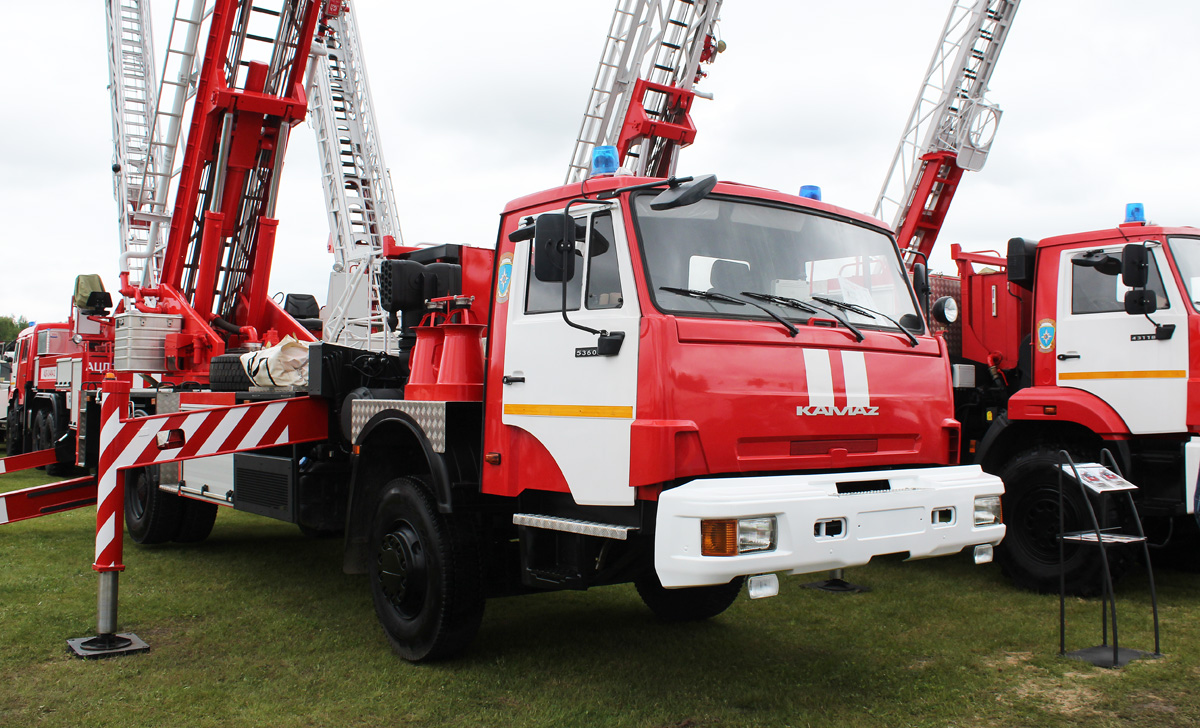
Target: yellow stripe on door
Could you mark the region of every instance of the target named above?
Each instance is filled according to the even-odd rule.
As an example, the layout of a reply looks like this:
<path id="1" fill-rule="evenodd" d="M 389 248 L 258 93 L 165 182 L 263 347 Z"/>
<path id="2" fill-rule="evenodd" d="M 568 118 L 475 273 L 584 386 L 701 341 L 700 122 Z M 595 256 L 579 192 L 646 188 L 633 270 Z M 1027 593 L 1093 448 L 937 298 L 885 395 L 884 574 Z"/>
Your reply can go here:
<path id="1" fill-rule="evenodd" d="M 1144 371 L 1111 371 L 1058 373 L 1058 380 L 1084 380 L 1107 379 L 1163 379 L 1186 378 L 1187 374 L 1186 370 L 1148 370 Z"/>
<path id="2" fill-rule="evenodd" d="M 603 406 L 557 405 L 509 404 L 503 406 L 503 414 L 510 415 L 597 418 L 616 418 L 633 419 L 633 406 Z"/>

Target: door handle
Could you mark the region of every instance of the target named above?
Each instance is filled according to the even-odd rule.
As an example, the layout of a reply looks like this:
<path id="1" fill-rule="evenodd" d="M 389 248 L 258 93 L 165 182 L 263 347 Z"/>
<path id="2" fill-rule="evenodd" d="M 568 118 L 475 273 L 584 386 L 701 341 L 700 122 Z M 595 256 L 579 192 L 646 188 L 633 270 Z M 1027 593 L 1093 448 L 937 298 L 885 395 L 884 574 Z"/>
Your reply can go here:
<path id="1" fill-rule="evenodd" d="M 523 383 L 526 381 L 524 376 L 514 376 L 504 375 L 502 379 L 503 384 Z"/>
<path id="2" fill-rule="evenodd" d="M 1063 361 L 1071 359 L 1079 359 L 1082 357 L 1077 353 L 1072 353 L 1058 354 L 1056 358 L 1060 361 Z"/>

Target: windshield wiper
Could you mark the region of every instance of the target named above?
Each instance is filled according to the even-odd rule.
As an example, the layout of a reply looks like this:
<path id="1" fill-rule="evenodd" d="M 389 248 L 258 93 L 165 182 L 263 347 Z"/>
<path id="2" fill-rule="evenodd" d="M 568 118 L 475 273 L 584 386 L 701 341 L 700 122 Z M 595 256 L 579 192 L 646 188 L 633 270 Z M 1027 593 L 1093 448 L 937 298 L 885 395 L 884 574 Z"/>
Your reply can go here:
<path id="1" fill-rule="evenodd" d="M 741 295 L 758 300 L 764 301 L 797 309 L 809 313 L 819 313 L 818 309 L 798 299 L 782 296 L 757 292 L 742 291 Z"/>
<path id="2" fill-rule="evenodd" d="M 786 328 L 790 336 L 794 337 L 798 335 L 799 329 L 785 319 L 769 309 L 753 301 L 744 301 L 722 293 L 666 286 L 660 286 L 658 289 L 680 295 L 698 298 L 706 300 L 714 300 L 741 305 L 750 305 L 764 312 Z"/>
<path id="3" fill-rule="evenodd" d="M 895 319 L 888 315 L 876 310 L 867 308 L 863 306 L 821 296 L 815 295 L 811 297 L 815 300 L 840 309 L 851 312 L 874 319 L 876 315 L 883 317 L 893 324 L 903 333 L 904 333 L 910 342 L 911 346 L 916 347 L 919 343 L 915 336 Z"/>

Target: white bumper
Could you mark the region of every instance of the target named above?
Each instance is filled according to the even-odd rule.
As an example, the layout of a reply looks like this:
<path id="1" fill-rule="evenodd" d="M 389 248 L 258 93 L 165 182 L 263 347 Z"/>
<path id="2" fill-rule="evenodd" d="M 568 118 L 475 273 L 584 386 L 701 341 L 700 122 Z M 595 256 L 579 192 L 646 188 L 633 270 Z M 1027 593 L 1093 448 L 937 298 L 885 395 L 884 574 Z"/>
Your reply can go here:
<path id="1" fill-rule="evenodd" d="M 912 559 L 954 554 L 969 546 L 1000 543 L 1005 533 L 1004 524 L 974 526 L 974 499 L 979 496 L 1003 494 L 1003 481 L 974 465 L 902 470 L 697 480 L 662 493 L 658 505 L 655 544 L 655 566 L 662 584 L 668 588 L 726 583 L 737 576 L 774 572 L 807 573 L 863 565 L 876 555 L 907 552 Z M 777 520 L 776 548 L 770 551 L 728 556 L 701 556 L 701 520 L 775 516 Z M 839 495 L 838 484 L 888 480 L 889 490 Z M 845 526 L 837 536 L 816 535 L 819 523 L 843 518 Z"/>

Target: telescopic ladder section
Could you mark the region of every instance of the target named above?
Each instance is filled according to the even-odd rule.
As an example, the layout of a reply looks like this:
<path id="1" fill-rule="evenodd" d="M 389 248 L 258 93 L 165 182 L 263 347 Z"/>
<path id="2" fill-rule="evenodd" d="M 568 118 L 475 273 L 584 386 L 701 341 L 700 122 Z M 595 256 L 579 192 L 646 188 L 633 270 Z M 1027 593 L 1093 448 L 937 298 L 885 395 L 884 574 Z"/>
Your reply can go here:
<path id="1" fill-rule="evenodd" d="M 703 74 L 699 64 L 711 62 L 718 51 L 715 28 L 722 0 L 618 0 L 577 139 L 565 182 L 579 182 L 589 174 L 593 147 L 604 145 L 616 146 L 623 167 L 638 176 L 668 176 L 673 171 L 678 150 L 694 141 L 696 131 L 688 114 L 696 93 L 692 88 Z"/>
<path id="2" fill-rule="evenodd" d="M 994 69 L 1021 0 L 955 0 L 947 17 L 943 32 L 874 208 L 874 216 L 891 221 L 908 268 L 933 249 L 963 170 L 980 170 L 986 161 L 1001 114 L 1000 108 L 984 99 Z"/>
<path id="3" fill-rule="evenodd" d="M 127 273 L 138 286 L 153 290 L 158 286 L 171 212 L 168 199 L 175 186 L 179 169 L 173 169 L 186 102 L 195 94 L 196 80 L 195 57 L 202 24 L 212 14 L 213 0 L 176 0 L 160 86 L 150 84 L 144 109 L 145 117 L 136 119 L 139 125 L 145 126 L 146 152 L 136 159 L 136 176 L 129 176 L 127 200 L 122 206 L 122 219 L 120 269 L 124 277 Z M 141 61 L 149 70 L 153 63 L 153 50 L 150 41 L 148 0 L 113 0 L 123 5 L 138 5 L 143 17 L 141 26 L 145 40 L 141 45 Z M 118 130 L 116 79 L 111 86 L 114 98 L 114 144 L 122 134 Z M 122 169 L 130 168 L 130 163 L 123 163 Z M 129 125 L 128 114 L 122 120 Z"/>
<path id="4" fill-rule="evenodd" d="M 157 101 L 157 90 L 149 2 L 145 0 L 106 0 L 106 23 L 109 60 L 109 87 L 112 105 L 114 196 L 117 202 L 121 253 L 137 261 L 133 266 L 139 280 L 145 279 L 145 267 L 152 264 L 150 251 L 158 247 L 156 238 L 152 242 L 148 221 L 135 218 L 135 214 L 148 206 L 148 199 L 154 196 L 155 182 L 146 178 L 147 173 L 153 171 L 157 149 L 152 143 L 152 117 Z"/>
<path id="5" fill-rule="evenodd" d="M 355 15 L 349 0 L 325 0 L 321 30 L 314 44 L 309 75 L 310 120 L 316 135 L 330 234 L 330 249 L 334 256 L 323 329 L 323 340 L 351 347 L 387 351 L 392 338 L 387 335 L 387 314 L 380 306 L 377 266 L 385 247 L 402 243 L 389 173 L 382 151 Z"/>
<path id="6" fill-rule="evenodd" d="M 302 81 L 321 6 L 313 0 L 216 0 L 197 85 L 164 260 L 161 291 L 183 300 L 191 315 L 222 330 L 223 346 L 257 342 L 259 333 L 288 323 L 275 315 L 267 291 L 277 223 L 274 212 L 288 130 L 303 119 L 307 108 Z"/>

